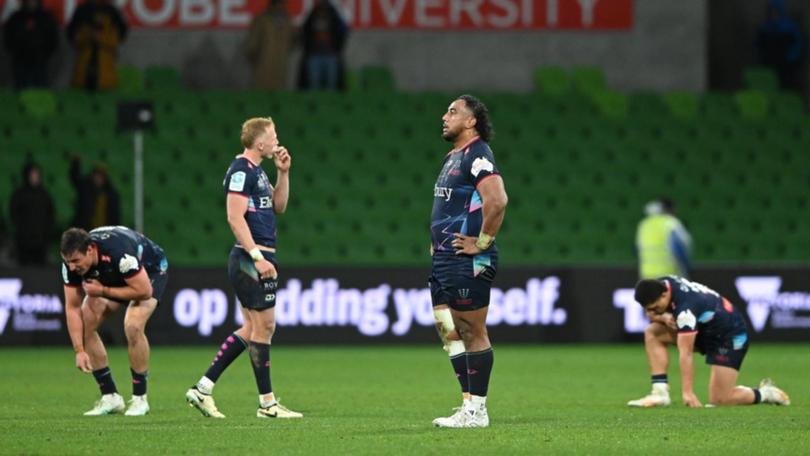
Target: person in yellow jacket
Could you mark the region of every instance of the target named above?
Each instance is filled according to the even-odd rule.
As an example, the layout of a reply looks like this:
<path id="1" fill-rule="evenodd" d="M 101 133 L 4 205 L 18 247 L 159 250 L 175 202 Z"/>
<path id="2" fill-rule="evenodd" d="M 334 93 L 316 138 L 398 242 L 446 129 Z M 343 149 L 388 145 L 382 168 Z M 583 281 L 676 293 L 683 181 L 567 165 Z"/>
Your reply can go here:
<path id="1" fill-rule="evenodd" d="M 645 207 L 646 217 L 639 223 L 636 235 L 636 249 L 639 261 L 639 279 L 647 279 L 670 275 L 688 277 L 691 270 L 689 257 L 692 241 L 691 237 L 686 229 L 680 221 L 674 214 L 674 204 L 667 197 L 649 202 Z"/>
<path id="2" fill-rule="evenodd" d="M 108 0 L 89 0 L 76 8 L 67 28 L 67 38 L 77 52 L 71 85 L 78 88 L 85 88 L 89 90 L 107 90 L 115 88 L 118 83 L 118 77 L 116 64 L 118 48 L 125 37 L 127 32 L 127 26 L 119 10 Z"/>

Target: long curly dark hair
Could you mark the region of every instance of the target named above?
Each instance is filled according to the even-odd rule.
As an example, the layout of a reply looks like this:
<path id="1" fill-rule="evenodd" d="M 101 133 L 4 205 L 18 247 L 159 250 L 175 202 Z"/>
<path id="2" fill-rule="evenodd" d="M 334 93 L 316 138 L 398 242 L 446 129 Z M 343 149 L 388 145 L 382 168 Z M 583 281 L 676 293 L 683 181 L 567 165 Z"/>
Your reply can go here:
<path id="1" fill-rule="evenodd" d="M 467 107 L 473 114 L 476 120 L 475 129 L 482 140 L 488 143 L 493 139 L 495 132 L 489 116 L 489 112 L 485 104 L 475 97 L 468 94 L 464 94 L 456 98 L 464 101 Z"/>

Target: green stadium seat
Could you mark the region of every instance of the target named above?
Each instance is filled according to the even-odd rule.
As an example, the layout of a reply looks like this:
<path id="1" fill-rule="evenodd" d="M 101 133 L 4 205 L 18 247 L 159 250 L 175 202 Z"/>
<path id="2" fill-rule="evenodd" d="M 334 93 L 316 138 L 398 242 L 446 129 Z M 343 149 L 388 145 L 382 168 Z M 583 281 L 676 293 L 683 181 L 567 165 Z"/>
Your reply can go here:
<path id="1" fill-rule="evenodd" d="M 744 70 L 743 78 L 746 88 L 766 92 L 775 92 L 779 90 L 779 82 L 776 75 L 772 69 L 765 67 L 749 67 Z"/>
<path id="2" fill-rule="evenodd" d="M 578 92 L 589 96 L 602 91 L 606 90 L 605 78 L 602 70 L 596 67 L 591 67 L 584 66 L 580 67 L 575 67 L 571 70 L 573 85 Z"/>
<path id="3" fill-rule="evenodd" d="M 571 89 L 572 85 L 570 77 L 567 71 L 560 67 L 539 67 L 534 72 L 534 89 L 541 94 L 558 97 L 567 94 Z"/>
<path id="4" fill-rule="evenodd" d="M 129 65 L 121 65 L 118 69 L 119 80 L 117 90 L 118 93 L 124 96 L 137 96 L 143 93 L 144 88 L 144 84 L 142 72 L 136 67 Z"/>
<path id="5" fill-rule="evenodd" d="M 147 90 L 154 91 L 169 92 L 181 89 L 183 85 L 178 71 L 174 67 L 166 66 L 150 66 L 145 69 L 144 74 L 144 83 Z"/>
<path id="6" fill-rule="evenodd" d="M 55 115 L 57 110 L 56 98 L 51 90 L 43 89 L 25 89 L 20 92 L 19 97 L 20 105 L 22 106 L 23 112 L 29 116 L 40 119 L 49 118 Z"/>
<path id="7" fill-rule="evenodd" d="M 698 97 L 694 94 L 683 92 L 672 92 L 664 96 L 665 103 L 672 115 L 677 118 L 687 120 L 691 120 L 695 118 L 698 112 L 699 102 Z"/>
<path id="8" fill-rule="evenodd" d="M 769 100 L 764 92 L 757 90 L 746 90 L 748 91 L 738 92 L 734 97 L 737 108 L 745 119 L 762 120 L 768 115 L 769 105 Z"/>
<path id="9" fill-rule="evenodd" d="M 364 91 L 381 91 L 386 92 L 394 90 L 396 85 L 393 75 L 389 69 L 383 66 L 364 66 L 357 70 L 357 83 L 359 88 Z"/>

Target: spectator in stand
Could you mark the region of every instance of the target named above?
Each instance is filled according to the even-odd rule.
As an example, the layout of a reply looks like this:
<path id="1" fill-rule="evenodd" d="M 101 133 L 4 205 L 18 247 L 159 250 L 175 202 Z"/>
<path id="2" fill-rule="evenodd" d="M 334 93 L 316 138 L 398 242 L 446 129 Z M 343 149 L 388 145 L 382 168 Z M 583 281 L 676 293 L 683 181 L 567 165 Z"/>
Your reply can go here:
<path id="1" fill-rule="evenodd" d="M 119 10 L 114 6 L 110 0 L 89 0 L 77 7 L 67 27 L 67 37 L 76 50 L 77 54 L 72 81 L 72 86 L 92 90 L 104 90 L 113 89 L 118 85 L 117 60 L 118 48 L 126 36 L 127 26 Z"/>
<path id="2" fill-rule="evenodd" d="M 120 225 L 120 210 L 118 193 L 110 182 L 106 167 L 101 164 L 95 164 L 90 174 L 81 176 L 81 163 L 79 157 L 73 157 L 70 168 L 70 179 L 76 189 L 77 195 L 75 216 L 73 225 L 84 229 L 88 231 L 94 228 L 102 226 L 115 226 Z"/>
<path id="3" fill-rule="evenodd" d="M 55 238 L 55 213 L 53 201 L 51 196 L 42 184 L 42 172 L 39 166 L 30 162 L 23 167 L 23 183 L 13 192 L 9 207 L 16 249 L 16 255 L 19 265 L 44 265 L 47 261 L 47 254 L 52 242 Z"/>
<path id="4" fill-rule="evenodd" d="M 14 86 L 16 90 L 35 87 L 45 87 L 49 86 L 48 67 L 48 62 L 58 46 L 58 33 L 57 22 L 51 13 L 43 9 L 41 0 L 23 0 L 21 6 L 6 21 L 3 34 L 5 46 L 10 56 Z"/>
<path id="5" fill-rule="evenodd" d="M 338 11 L 329 0 L 316 0 L 315 5 L 302 26 L 302 35 L 304 51 L 299 79 L 299 86 L 304 89 L 327 90 L 336 90 L 345 88 L 344 73 L 344 66 L 342 54 L 348 34 L 348 27 Z"/>
<path id="6" fill-rule="evenodd" d="M 287 79 L 289 55 L 295 39 L 296 29 L 288 12 L 285 0 L 271 0 L 266 10 L 254 18 L 250 27 L 246 45 L 246 54 L 254 69 L 254 86 L 259 89 L 272 90 L 278 90 L 287 88 Z"/>
<path id="7" fill-rule="evenodd" d="M 799 25 L 788 16 L 785 0 L 770 0 L 767 17 L 759 29 L 757 39 L 757 47 L 760 63 L 773 69 L 777 73 L 782 89 L 801 90 L 803 86 L 801 78 L 801 73 L 804 56 L 805 39 Z"/>

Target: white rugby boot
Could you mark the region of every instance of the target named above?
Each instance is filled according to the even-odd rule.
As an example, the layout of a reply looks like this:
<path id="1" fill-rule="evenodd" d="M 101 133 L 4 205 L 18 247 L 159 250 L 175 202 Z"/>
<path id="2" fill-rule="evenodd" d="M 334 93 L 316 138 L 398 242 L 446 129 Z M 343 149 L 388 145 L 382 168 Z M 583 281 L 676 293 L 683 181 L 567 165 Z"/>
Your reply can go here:
<path id="1" fill-rule="evenodd" d="M 669 386 L 665 383 L 654 383 L 652 386 L 652 390 L 650 394 L 639 399 L 630 401 L 626 404 L 631 407 L 642 407 L 646 408 L 653 407 L 669 406 L 671 403 L 671 399 L 669 393 Z"/>
<path id="2" fill-rule="evenodd" d="M 477 405 L 471 402 L 464 408 L 464 412 L 467 416 L 464 426 L 466 428 L 479 428 L 477 427 L 485 428 L 489 426 L 489 421 L 486 404 L 484 403 Z"/>
<path id="3" fill-rule="evenodd" d="M 790 399 L 787 393 L 786 393 L 774 384 L 771 379 L 767 378 L 760 381 L 759 389 L 761 396 L 761 402 L 766 403 L 786 406 L 790 405 Z"/>
<path id="4" fill-rule="evenodd" d="M 203 416 L 215 418 L 225 418 L 225 415 L 218 411 L 212 396 L 201 392 L 196 387 L 192 387 L 186 392 L 185 397 L 190 406 L 195 408 L 201 412 Z"/>
<path id="5" fill-rule="evenodd" d="M 133 395 L 129 403 L 125 416 L 143 416 L 147 414 L 150 410 L 146 394 L 139 396 Z"/>
<path id="6" fill-rule="evenodd" d="M 465 406 L 463 406 L 453 408 L 454 413 L 447 417 L 439 417 L 433 420 L 432 423 L 435 427 L 452 428 L 464 428 L 467 420 L 467 415 L 464 410 Z M 465 405 L 466 403 L 469 401 L 465 401 Z"/>
<path id="7" fill-rule="evenodd" d="M 261 407 L 257 409 L 257 418 L 302 418 L 304 414 L 292 411 L 282 405 L 277 400 L 274 403 L 266 407 Z"/>
<path id="8" fill-rule="evenodd" d="M 102 395 L 100 399 L 97 401 L 92 409 L 84 413 L 84 416 L 98 416 L 117 413 L 124 411 L 125 405 L 123 397 L 117 393 L 108 394 Z"/>

